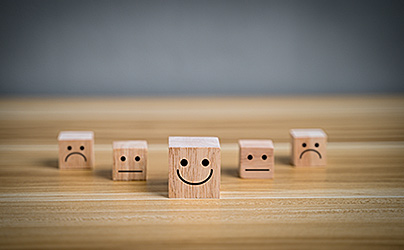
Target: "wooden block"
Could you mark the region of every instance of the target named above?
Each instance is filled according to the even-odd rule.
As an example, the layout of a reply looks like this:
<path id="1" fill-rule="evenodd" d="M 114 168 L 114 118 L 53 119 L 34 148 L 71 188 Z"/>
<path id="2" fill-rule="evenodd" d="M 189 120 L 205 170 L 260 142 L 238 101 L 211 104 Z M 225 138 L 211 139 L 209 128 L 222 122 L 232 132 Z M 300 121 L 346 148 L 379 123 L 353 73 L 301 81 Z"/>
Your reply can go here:
<path id="1" fill-rule="evenodd" d="M 169 137 L 169 178 L 168 182 L 169 190 L 169 198 L 220 198 L 221 151 L 218 137 Z"/>
<path id="2" fill-rule="evenodd" d="M 272 179 L 274 176 L 274 148 L 272 140 L 239 140 L 239 175 L 241 178 L 258 179 Z"/>
<path id="3" fill-rule="evenodd" d="M 146 180 L 147 174 L 147 155 L 148 149 L 147 142 L 142 140 L 134 140 L 130 141 L 117 141 L 113 142 L 113 171 L 112 175 L 114 180 L 124 181 L 141 180 Z"/>
<path id="4" fill-rule="evenodd" d="M 91 169 L 95 166 L 94 145 L 94 133 L 91 131 L 61 131 L 58 136 L 59 148 L 59 169 Z"/>
<path id="5" fill-rule="evenodd" d="M 327 145 L 327 136 L 325 132 L 321 129 L 291 129 L 290 133 L 292 141 L 292 148 L 291 163 L 296 166 L 325 166 L 327 159 L 326 149 Z"/>

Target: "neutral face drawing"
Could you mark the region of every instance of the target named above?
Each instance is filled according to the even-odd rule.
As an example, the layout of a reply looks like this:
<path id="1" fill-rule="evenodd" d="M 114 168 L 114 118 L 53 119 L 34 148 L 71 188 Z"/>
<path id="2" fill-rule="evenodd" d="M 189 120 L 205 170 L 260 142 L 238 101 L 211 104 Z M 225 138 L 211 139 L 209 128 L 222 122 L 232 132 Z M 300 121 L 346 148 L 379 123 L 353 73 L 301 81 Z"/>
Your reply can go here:
<path id="1" fill-rule="evenodd" d="M 257 154 L 256 152 L 254 153 L 248 153 L 250 154 L 243 156 L 248 160 L 244 162 L 245 164 L 245 166 L 244 171 L 251 172 L 263 172 L 270 171 L 270 170 L 269 166 L 265 166 L 265 162 L 266 163 L 272 160 L 269 158 L 273 156 L 268 156 L 268 153 L 264 152 L 261 154 Z M 264 167 L 257 168 L 257 166 L 261 166 L 264 165 Z"/>
<path id="2" fill-rule="evenodd" d="M 270 140 L 239 140 L 240 157 L 239 164 L 239 175 L 241 178 L 262 179 L 270 179 L 274 177 L 273 173 L 274 169 L 273 142 Z"/>
<path id="3" fill-rule="evenodd" d="M 136 169 L 136 165 L 132 164 L 131 160 L 132 161 L 135 163 L 140 162 L 141 158 L 141 157 L 137 155 L 134 157 L 128 157 L 125 155 L 121 155 L 117 161 L 119 161 L 121 162 L 120 166 L 124 168 L 122 169 L 118 169 L 118 172 L 121 173 L 141 173 L 144 171 L 141 169 Z M 131 169 L 133 165 L 135 169 Z"/>
<path id="4" fill-rule="evenodd" d="M 147 151 L 147 141 L 117 141 L 113 143 L 114 160 L 113 171 L 113 180 L 129 181 L 132 180 L 146 180 Z"/>

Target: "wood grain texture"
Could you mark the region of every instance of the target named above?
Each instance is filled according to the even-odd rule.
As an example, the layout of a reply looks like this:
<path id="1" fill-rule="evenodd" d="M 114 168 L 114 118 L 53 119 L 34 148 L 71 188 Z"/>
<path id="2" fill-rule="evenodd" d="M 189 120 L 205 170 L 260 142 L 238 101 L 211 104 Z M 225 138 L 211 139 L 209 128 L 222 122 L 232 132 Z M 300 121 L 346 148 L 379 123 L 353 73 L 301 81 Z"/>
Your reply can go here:
<path id="1" fill-rule="evenodd" d="M 61 131 L 58 136 L 59 150 L 59 168 L 65 170 L 72 170 L 85 169 L 89 170 L 93 168 L 95 164 L 94 145 L 94 133 L 91 131 Z"/>
<path id="2" fill-rule="evenodd" d="M 320 166 L 325 167 L 327 164 L 327 136 L 325 132 L 321 129 L 290 129 L 291 141 L 291 162 L 294 166 L 301 167 L 318 167 Z"/>
<path id="3" fill-rule="evenodd" d="M 221 152 L 218 138 L 214 137 L 169 137 L 168 178 L 168 198 L 175 198 L 200 199 L 216 199 L 220 198 L 221 161 Z"/>
<path id="4" fill-rule="evenodd" d="M 147 179 L 147 154 L 148 150 L 147 141 L 141 140 L 128 140 L 124 141 L 113 141 L 113 158 L 112 179 L 115 181 L 132 181 L 136 180 L 139 181 L 143 181 Z"/>
<path id="5" fill-rule="evenodd" d="M 270 179 L 274 178 L 274 148 L 272 140 L 248 140 L 244 139 L 238 141 L 239 149 L 239 175 L 241 178 L 258 179 Z"/>
<path id="6" fill-rule="evenodd" d="M 0 99 L 0 249 L 118 248 L 191 249 L 269 249 L 404 249 L 404 96 L 348 96 L 344 97 L 242 98 L 142 99 Z M 188 200 L 168 199 L 168 150 L 167 135 L 211 135 L 220 137 L 222 155 L 221 200 Z M 111 180 L 112 158 L 112 141 L 139 137 L 149 141 L 148 182 L 115 182 Z M 95 130 L 95 143 L 96 165 L 93 171 L 59 171 L 58 166 L 58 147 L 56 136 L 60 130 Z M 271 138 L 274 142 L 276 177 L 272 180 L 238 179 L 238 147 L 237 140 L 241 138 Z M 328 162 L 326 168 L 295 168 L 290 165 L 289 128 L 323 127 L 327 132 L 329 142 L 327 146 Z"/>

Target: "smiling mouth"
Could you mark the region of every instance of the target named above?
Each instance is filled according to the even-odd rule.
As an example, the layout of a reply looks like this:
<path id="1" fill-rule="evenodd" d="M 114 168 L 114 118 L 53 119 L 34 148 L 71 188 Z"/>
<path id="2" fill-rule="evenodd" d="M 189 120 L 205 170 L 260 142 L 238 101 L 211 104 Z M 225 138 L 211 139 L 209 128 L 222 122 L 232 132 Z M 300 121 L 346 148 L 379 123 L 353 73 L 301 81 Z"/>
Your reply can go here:
<path id="1" fill-rule="evenodd" d="M 83 157 L 86 162 L 87 162 L 87 158 L 85 157 L 86 156 L 79 152 L 73 152 L 69 154 L 68 154 L 65 159 L 65 163 L 70 156 L 75 154 L 80 155 Z"/>
<path id="2" fill-rule="evenodd" d="M 308 149 L 304 151 L 303 151 L 300 156 L 300 160 L 301 159 L 304 153 L 312 151 L 310 152 L 314 152 L 317 153 L 320 159 L 322 159 L 322 157 L 320 153 L 316 150 L 312 149 Z"/>
<path id="3" fill-rule="evenodd" d="M 190 182 L 184 179 L 180 174 L 180 172 L 178 168 L 177 170 L 177 174 L 181 181 L 182 181 L 187 184 L 192 185 L 201 185 L 207 182 L 208 181 L 209 181 L 213 174 L 213 170 L 212 168 L 209 175 L 205 180 L 198 182 Z"/>

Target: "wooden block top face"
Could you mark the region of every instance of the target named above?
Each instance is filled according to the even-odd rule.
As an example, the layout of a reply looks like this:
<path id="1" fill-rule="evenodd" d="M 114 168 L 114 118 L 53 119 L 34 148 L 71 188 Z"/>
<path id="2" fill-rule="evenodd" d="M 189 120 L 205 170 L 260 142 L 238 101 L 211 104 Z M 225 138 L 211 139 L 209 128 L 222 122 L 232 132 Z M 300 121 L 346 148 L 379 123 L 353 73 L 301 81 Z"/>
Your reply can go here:
<path id="1" fill-rule="evenodd" d="M 59 135 L 59 168 L 64 169 L 91 169 L 94 165 L 94 138 L 93 132 L 61 132 Z"/>
<path id="2" fill-rule="evenodd" d="M 59 133 L 58 140 L 61 141 L 68 141 L 85 140 L 93 140 L 94 138 L 94 133 L 91 131 L 63 131 Z"/>
<path id="3" fill-rule="evenodd" d="M 183 145 L 186 147 L 177 147 L 179 144 L 169 148 L 169 198 L 220 198 L 220 177 L 221 165 L 220 146 L 218 146 L 218 139 L 215 140 L 209 139 L 197 145 L 204 145 L 201 148 L 195 147 L 196 143 L 192 140 L 191 146 L 187 145 Z M 206 147 L 206 141 L 210 145 L 214 147 Z M 169 146 L 173 146 L 173 140 Z"/>
<path id="4" fill-rule="evenodd" d="M 240 148 L 262 148 L 266 149 L 271 148 L 273 149 L 274 148 L 272 140 L 240 140 L 238 141 Z"/>
<path id="5" fill-rule="evenodd" d="M 307 132 L 300 130 L 299 129 L 298 133 L 291 131 L 292 141 L 292 164 L 296 166 L 326 166 L 327 154 L 326 148 L 327 144 L 327 136 L 322 129 L 317 130 L 311 130 Z"/>
<path id="6" fill-rule="evenodd" d="M 170 135 L 169 140 L 169 148 L 220 148 L 219 138 L 215 137 L 171 137 Z"/>
<path id="7" fill-rule="evenodd" d="M 113 180 L 129 181 L 134 180 L 146 180 L 147 174 L 147 141 L 118 141 L 113 143 Z"/>
<path id="8" fill-rule="evenodd" d="M 240 159 L 239 164 L 239 175 L 241 178 L 260 179 L 272 179 L 274 176 L 274 148 L 272 140 L 239 140 L 239 147 L 240 151 L 239 155 Z"/>
<path id="9" fill-rule="evenodd" d="M 114 141 L 113 144 L 113 149 L 131 149 L 129 148 L 138 149 L 147 149 L 148 145 L 147 146 L 147 141 L 143 140 L 129 140 L 125 141 Z"/>
<path id="10" fill-rule="evenodd" d="M 291 129 L 290 131 L 290 135 L 294 138 L 327 138 L 327 136 L 325 132 L 321 129 Z"/>

